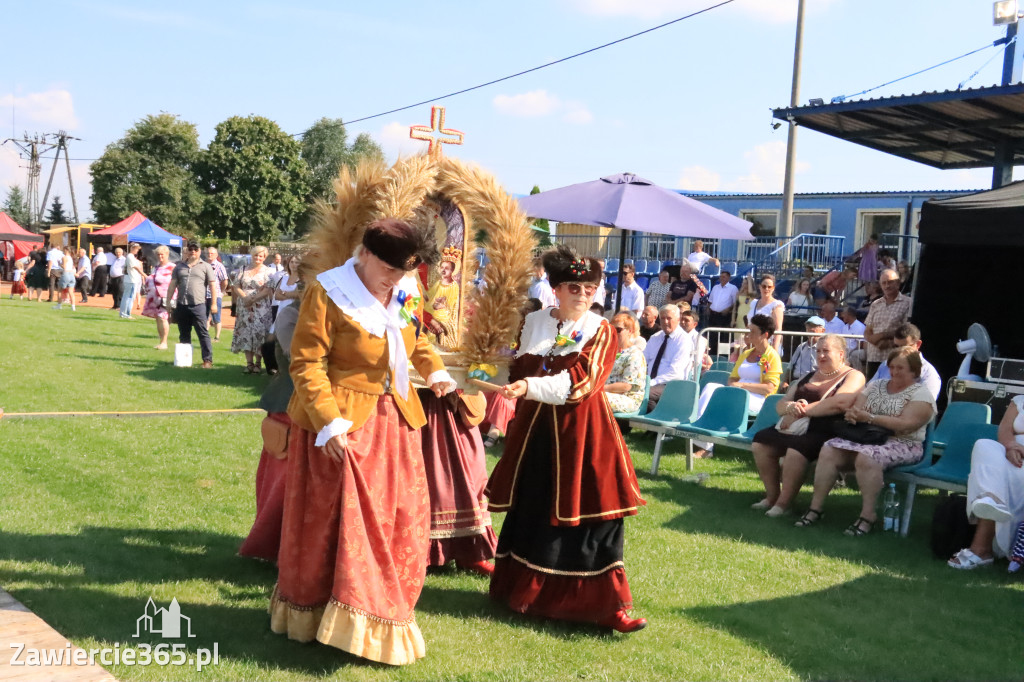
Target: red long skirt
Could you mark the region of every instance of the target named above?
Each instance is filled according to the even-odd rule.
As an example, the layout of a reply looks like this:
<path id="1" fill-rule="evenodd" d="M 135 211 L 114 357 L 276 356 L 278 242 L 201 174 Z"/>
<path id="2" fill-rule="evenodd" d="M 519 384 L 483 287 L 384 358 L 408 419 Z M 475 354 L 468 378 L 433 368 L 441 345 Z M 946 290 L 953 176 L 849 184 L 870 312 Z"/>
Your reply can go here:
<path id="1" fill-rule="evenodd" d="M 315 434 L 294 428 L 289 445 L 289 466 L 281 544 L 278 560 L 279 576 L 270 605 L 272 630 L 300 641 L 318 641 L 368 659 L 395 665 L 409 664 L 425 655 L 425 645 L 412 613 L 425 579 L 429 541 L 429 502 L 419 434 L 404 421 L 390 396 L 382 396 L 366 425 L 348 435 L 349 454 L 339 463 L 315 446 Z"/>
<path id="2" fill-rule="evenodd" d="M 287 458 L 276 458 L 265 447 L 261 452 L 261 456 L 256 475 L 256 516 L 249 534 L 239 549 L 239 555 L 271 561 L 276 561 L 279 553 L 288 463 Z M 292 425 L 287 413 L 268 413 L 268 418 L 286 425 Z"/>

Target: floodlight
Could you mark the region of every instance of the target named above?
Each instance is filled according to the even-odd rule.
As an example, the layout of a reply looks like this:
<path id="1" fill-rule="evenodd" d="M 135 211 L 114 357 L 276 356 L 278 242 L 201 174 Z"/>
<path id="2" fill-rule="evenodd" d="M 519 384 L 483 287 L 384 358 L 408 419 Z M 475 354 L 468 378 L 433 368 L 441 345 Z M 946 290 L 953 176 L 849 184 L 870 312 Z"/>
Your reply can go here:
<path id="1" fill-rule="evenodd" d="M 824 102 L 822 98 L 810 98 L 808 104 L 811 106 L 821 106 L 825 103 Z"/>
<path id="2" fill-rule="evenodd" d="M 993 24 L 997 26 L 1017 23 L 1019 17 L 1018 8 L 1018 0 L 999 0 L 993 4 Z"/>

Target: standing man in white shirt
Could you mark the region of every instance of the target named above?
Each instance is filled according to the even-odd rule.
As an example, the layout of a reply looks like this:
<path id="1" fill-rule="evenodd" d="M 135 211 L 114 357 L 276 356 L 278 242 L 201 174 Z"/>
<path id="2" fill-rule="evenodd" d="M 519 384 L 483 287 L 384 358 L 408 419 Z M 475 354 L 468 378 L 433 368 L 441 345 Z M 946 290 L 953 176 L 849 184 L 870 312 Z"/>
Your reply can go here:
<path id="1" fill-rule="evenodd" d="M 125 259 L 122 248 L 116 247 L 112 255 L 113 259 L 109 266 L 109 280 L 108 287 L 111 292 L 113 300 L 112 309 L 119 309 L 122 294 L 124 286 L 123 278 L 124 272 Z"/>
<path id="2" fill-rule="evenodd" d="M 47 269 L 47 275 L 49 279 L 48 296 L 48 302 L 52 301 L 54 293 L 58 288 L 58 283 L 62 273 L 63 251 L 54 242 L 46 255 Z"/>
<path id="3" fill-rule="evenodd" d="M 131 314 L 135 296 L 141 289 L 144 278 L 143 268 L 138 256 L 142 246 L 137 243 L 131 243 L 128 248 L 128 254 L 125 258 L 123 285 L 123 291 L 121 296 L 120 315 L 121 319 L 132 319 Z"/>
<path id="4" fill-rule="evenodd" d="M 528 291 L 528 298 L 535 298 L 541 301 L 543 308 L 554 307 L 557 303 L 553 291 L 548 281 L 542 262 L 540 258 L 534 258 L 534 280 Z"/>
<path id="5" fill-rule="evenodd" d="M 658 313 L 662 330 L 651 337 L 644 351 L 648 374 L 651 378 L 651 386 L 648 411 L 652 411 L 659 401 L 667 382 L 676 379 L 689 379 L 692 374 L 693 354 L 694 346 L 692 337 L 680 325 L 680 310 L 675 304 L 665 304 Z"/>
<path id="6" fill-rule="evenodd" d="M 281 253 L 275 253 L 272 262 L 267 267 L 272 271 L 275 276 L 284 271 L 283 259 Z"/>
<path id="7" fill-rule="evenodd" d="M 720 266 L 720 261 L 709 254 L 703 251 L 704 242 L 698 238 L 693 244 L 694 251 L 689 254 L 687 258 L 695 274 L 699 274 L 704 265 L 709 261 L 713 262 L 716 266 Z"/>
<path id="8" fill-rule="evenodd" d="M 709 307 L 709 317 L 708 324 L 712 327 L 731 327 L 739 292 L 736 286 L 731 283 L 731 273 L 727 271 L 722 271 L 719 276 L 719 283 L 713 286 L 708 295 Z"/>
<path id="9" fill-rule="evenodd" d="M 639 318 L 645 306 L 645 298 L 643 289 L 635 280 L 635 266 L 632 264 L 627 264 L 622 267 L 623 284 L 622 289 L 622 303 L 619 309 L 628 311 L 638 318 Z"/>
<path id="10" fill-rule="evenodd" d="M 91 291 L 91 295 L 97 296 L 105 296 L 107 292 L 109 269 L 107 255 L 104 251 L 103 247 L 97 247 L 96 252 L 92 260 L 92 267 L 93 275 Z"/>

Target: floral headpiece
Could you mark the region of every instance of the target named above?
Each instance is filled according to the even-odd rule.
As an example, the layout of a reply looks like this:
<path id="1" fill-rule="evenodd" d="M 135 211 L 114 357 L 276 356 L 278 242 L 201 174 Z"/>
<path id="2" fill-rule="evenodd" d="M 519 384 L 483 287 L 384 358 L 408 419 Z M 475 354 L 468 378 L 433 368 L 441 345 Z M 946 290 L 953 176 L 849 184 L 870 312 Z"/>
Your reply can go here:
<path id="1" fill-rule="evenodd" d="M 581 277 L 590 271 L 590 264 L 586 259 L 580 258 L 578 259 L 574 259 L 570 264 L 568 270 L 575 277 Z"/>

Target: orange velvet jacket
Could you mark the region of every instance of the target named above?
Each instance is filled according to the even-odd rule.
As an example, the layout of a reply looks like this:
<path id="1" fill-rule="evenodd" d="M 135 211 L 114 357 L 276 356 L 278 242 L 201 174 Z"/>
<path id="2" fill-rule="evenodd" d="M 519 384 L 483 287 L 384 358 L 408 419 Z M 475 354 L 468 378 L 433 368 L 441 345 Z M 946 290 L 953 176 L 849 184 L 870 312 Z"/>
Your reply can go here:
<path id="1" fill-rule="evenodd" d="M 290 370 L 294 385 L 294 392 L 287 410 L 289 417 L 302 428 L 315 433 L 338 417 L 351 421 L 350 433 L 361 427 L 374 409 L 378 398 L 383 395 L 386 377 L 390 380 L 392 396 L 400 412 L 412 428 L 420 428 L 427 422 L 416 391 L 410 386 L 406 400 L 394 389 L 395 373 L 390 370 L 386 336 L 379 337 L 370 334 L 332 302 L 321 284 L 313 280 L 304 294 L 291 346 L 292 356 Z M 425 334 L 418 334 L 416 324 L 407 324 L 401 331 L 408 359 L 424 378 L 446 368 Z M 423 309 L 421 303 L 415 313 L 422 320 Z"/>

